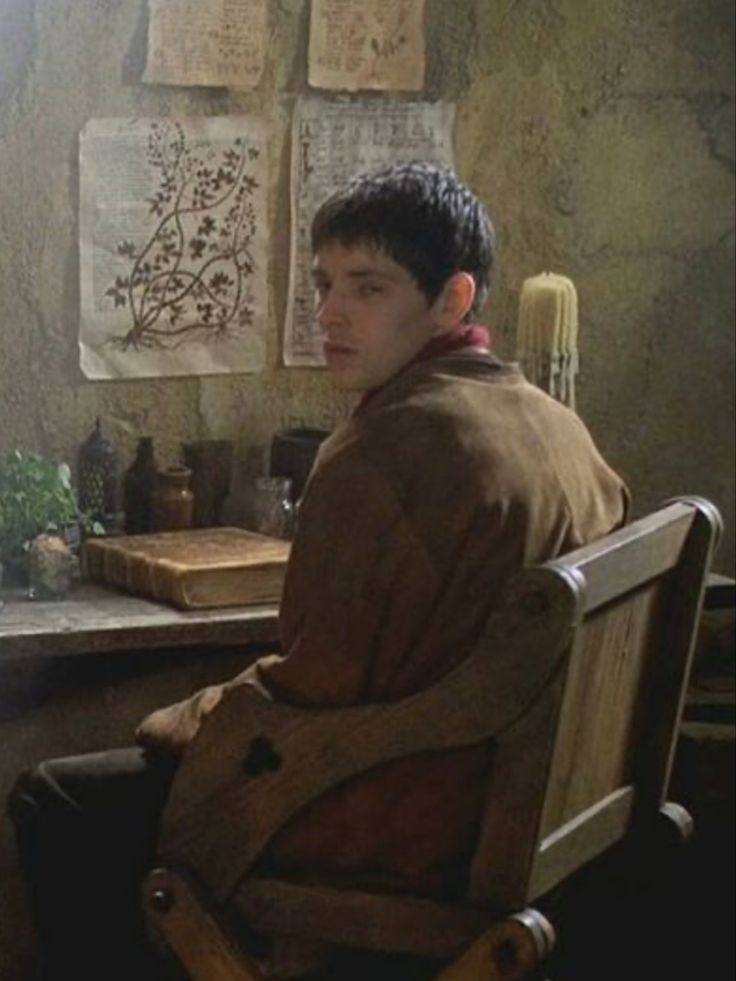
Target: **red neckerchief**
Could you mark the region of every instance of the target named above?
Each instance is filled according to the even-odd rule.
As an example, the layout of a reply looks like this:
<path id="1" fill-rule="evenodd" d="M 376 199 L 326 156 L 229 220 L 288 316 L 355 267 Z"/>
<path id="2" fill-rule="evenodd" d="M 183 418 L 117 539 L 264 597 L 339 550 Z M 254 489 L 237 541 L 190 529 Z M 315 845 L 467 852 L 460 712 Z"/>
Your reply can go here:
<path id="1" fill-rule="evenodd" d="M 447 333 L 439 335 L 431 339 L 406 366 L 463 348 L 488 349 L 490 345 L 490 338 L 489 331 L 480 324 L 460 324 Z"/>
<path id="2" fill-rule="evenodd" d="M 485 350 L 490 347 L 490 335 L 488 329 L 478 324 L 461 324 L 448 332 L 432 338 L 424 346 L 400 371 L 399 374 L 416 363 L 431 359 L 450 352 L 466 348 Z M 353 411 L 358 413 L 381 387 L 365 392 Z"/>

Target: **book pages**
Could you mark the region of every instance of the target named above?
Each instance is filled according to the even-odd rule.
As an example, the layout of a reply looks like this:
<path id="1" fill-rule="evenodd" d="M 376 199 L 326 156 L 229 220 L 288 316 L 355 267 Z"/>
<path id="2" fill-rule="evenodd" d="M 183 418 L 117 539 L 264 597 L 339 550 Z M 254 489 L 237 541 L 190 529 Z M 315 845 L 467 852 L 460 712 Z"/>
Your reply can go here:
<path id="1" fill-rule="evenodd" d="M 291 169 L 291 249 L 287 306 L 284 335 L 284 363 L 292 366 L 324 364 L 321 337 L 314 323 L 310 236 L 311 221 L 318 207 L 331 193 L 347 184 L 352 177 L 361 172 L 377 170 L 390 163 L 426 160 L 453 167 L 452 137 L 455 106 L 449 103 L 417 103 L 397 100 L 345 99 L 331 101 L 315 96 L 298 100 L 293 119 Z"/>
<path id="2" fill-rule="evenodd" d="M 310 30 L 308 79 L 311 86 L 318 88 L 351 90 L 369 89 L 418 91 L 423 87 L 425 68 L 424 0 L 312 0 Z"/>
<path id="3" fill-rule="evenodd" d="M 88 122 L 80 135 L 80 265 L 81 287 L 80 355 L 83 374 L 94 379 L 244 372 L 256 372 L 264 367 L 267 300 L 266 130 L 260 121 L 244 117 L 226 116 L 191 119 L 96 119 Z"/>
<path id="4" fill-rule="evenodd" d="M 268 0 L 149 0 L 150 19 L 149 23 L 147 64 L 143 78 L 144 82 L 188 86 L 215 86 L 239 89 L 252 89 L 258 84 L 262 75 L 268 39 Z"/>

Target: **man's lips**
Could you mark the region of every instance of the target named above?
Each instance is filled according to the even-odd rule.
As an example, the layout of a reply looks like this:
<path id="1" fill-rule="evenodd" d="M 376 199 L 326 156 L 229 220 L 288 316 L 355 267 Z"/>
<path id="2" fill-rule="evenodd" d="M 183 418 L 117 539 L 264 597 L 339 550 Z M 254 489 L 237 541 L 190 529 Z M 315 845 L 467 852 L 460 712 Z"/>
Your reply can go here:
<path id="1" fill-rule="evenodd" d="M 326 342 L 323 346 L 324 352 L 327 357 L 336 357 L 349 356 L 355 354 L 355 349 L 344 345 L 331 342 Z"/>

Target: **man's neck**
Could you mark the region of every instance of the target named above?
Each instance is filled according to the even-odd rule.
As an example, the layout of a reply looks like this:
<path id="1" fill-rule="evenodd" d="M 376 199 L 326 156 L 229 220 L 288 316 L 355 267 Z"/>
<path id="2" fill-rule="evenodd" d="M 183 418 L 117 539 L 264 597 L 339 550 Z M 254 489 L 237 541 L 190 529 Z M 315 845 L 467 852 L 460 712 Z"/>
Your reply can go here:
<path id="1" fill-rule="evenodd" d="M 487 328 L 478 324 L 471 324 L 461 323 L 451 330 L 433 338 L 409 361 L 392 377 L 396 378 L 414 364 L 432 359 L 455 351 L 468 350 L 487 352 L 490 348 L 490 334 Z M 359 412 L 384 385 L 365 391 L 356 406 L 354 412 Z"/>

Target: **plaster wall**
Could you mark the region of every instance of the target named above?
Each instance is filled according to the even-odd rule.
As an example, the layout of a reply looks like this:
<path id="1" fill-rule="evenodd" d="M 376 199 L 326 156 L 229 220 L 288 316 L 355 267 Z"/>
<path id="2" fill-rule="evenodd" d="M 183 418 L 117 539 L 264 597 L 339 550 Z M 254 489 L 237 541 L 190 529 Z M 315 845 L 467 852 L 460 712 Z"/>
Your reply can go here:
<path id="1" fill-rule="evenodd" d="M 294 99 L 305 91 L 309 4 L 306 0 L 273 0 L 267 72 L 254 93 L 143 85 L 148 10 L 144 0 L 0 0 L 0 453 L 17 445 L 71 461 L 98 414 L 126 467 L 139 434 L 153 433 L 160 462 L 175 462 L 183 439 L 233 437 L 241 460 L 260 463 L 273 430 L 285 425 L 333 426 L 350 408 L 321 370 L 287 369 L 280 365 L 288 254 L 288 129 Z M 582 365 L 578 408 L 606 455 L 631 484 L 639 513 L 677 493 L 699 493 L 714 498 L 725 514 L 728 536 L 719 561 L 724 571 L 733 567 L 734 483 L 733 436 L 733 5 L 723 0 L 427 0 L 428 68 L 424 97 L 455 99 L 458 107 L 455 138 L 458 171 L 485 199 L 498 227 L 501 251 L 487 317 L 502 355 L 513 356 L 518 294 L 523 278 L 548 268 L 572 276 L 580 294 Z M 271 121 L 269 198 L 271 235 L 268 364 L 262 374 L 91 383 L 78 370 L 78 133 L 89 117 L 260 113 Z"/>
<path id="2" fill-rule="evenodd" d="M 233 437 L 243 464 L 256 467 L 276 427 L 300 424 L 329 428 L 349 410 L 349 401 L 334 394 L 323 371 L 286 369 L 280 363 L 287 274 L 289 122 L 294 99 L 306 90 L 309 0 L 272 0 L 267 70 L 258 91 L 249 93 L 142 85 L 148 12 L 145 0 L 0 0 L 0 453 L 19 446 L 71 461 L 98 414 L 126 467 L 140 433 L 153 433 L 160 462 L 175 462 L 182 440 Z M 487 202 L 498 229 L 501 251 L 486 316 L 502 355 L 513 356 L 519 290 L 524 278 L 547 269 L 570 275 L 578 287 L 582 320 L 579 410 L 607 457 L 631 484 L 638 513 L 677 493 L 698 493 L 713 498 L 724 512 L 727 532 L 718 567 L 732 572 L 734 519 L 733 98 L 734 10 L 727 0 L 427 0 L 428 68 L 424 97 L 457 100 L 456 157 L 459 172 Z M 270 120 L 270 305 L 267 368 L 262 374 L 93 383 L 78 369 L 78 133 L 89 117 L 217 114 L 260 113 Z M 20 766 L 45 756 L 127 742 L 134 723 L 150 708 L 175 699 L 203 682 L 198 667 L 156 678 L 130 679 L 104 697 L 86 688 L 0 718 L 6 764 L 0 775 L 3 795 Z M 31 940 L 6 823 L 0 834 L 0 977 L 19 981 Z M 38 686 L 35 678 L 22 683 L 24 692 Z"/>

